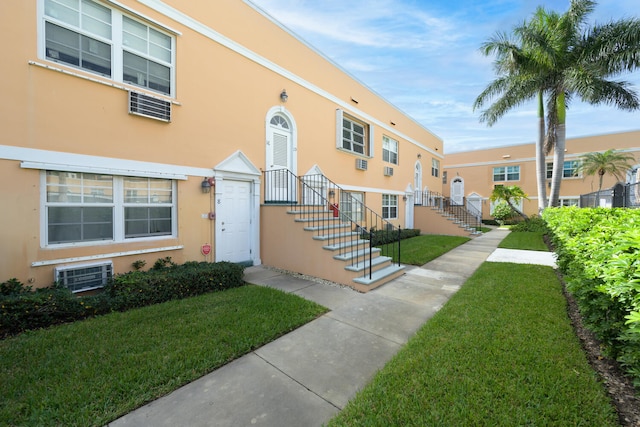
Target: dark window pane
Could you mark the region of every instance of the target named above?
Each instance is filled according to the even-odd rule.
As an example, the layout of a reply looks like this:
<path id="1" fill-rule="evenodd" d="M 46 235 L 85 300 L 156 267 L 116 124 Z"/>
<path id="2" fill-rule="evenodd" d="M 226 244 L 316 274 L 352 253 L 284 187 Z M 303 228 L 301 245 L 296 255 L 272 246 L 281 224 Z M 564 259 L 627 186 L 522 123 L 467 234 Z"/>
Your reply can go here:
<path id="1" fill-rule="evenodd" d="M 75 242 L 99 240 L 108 240 L 113 239 L 113 228 L 112 207 L 48 207 L 48 242 L 51 244 L 56 243 Z"/>
<path id="2" fill-rule="evenodd" d="M 48 22 L 45 25 L 46 53 L 47 58 L 75 66 L 111 77 L 111 47 L 110 45 L 61 27 Z"/>

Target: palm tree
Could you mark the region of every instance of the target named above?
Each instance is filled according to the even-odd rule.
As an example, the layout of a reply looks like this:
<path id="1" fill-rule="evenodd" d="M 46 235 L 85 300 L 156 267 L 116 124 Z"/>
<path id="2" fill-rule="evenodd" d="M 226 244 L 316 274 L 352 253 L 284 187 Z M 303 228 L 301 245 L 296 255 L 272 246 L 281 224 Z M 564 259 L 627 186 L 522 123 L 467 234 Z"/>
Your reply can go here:
<path id="1" fill-rule="evenodd" d="M 493 190 L 490 199 L 492 202 L 499 201 L 504 201 L 511 209 L 515 213 L 520 216 L 526 221 L 530 218 L 526 215 L 522 211 L 515 206 L 520 203 L 524 199 L 528 199 L 527 195 L 519 186 L 506 186 L 498 185 Z"/>
<path id="2" fill-rule="evenodd" d="M 611 149 L 604 152 L 598 152 L 588 153 L 582 156 L 577 171 L 589 176 L 599 175 L 599 182 L 598 193 L 602 188 L 604 175 L 609 174 L 615 177 L 620 181 L 624 179 L 627 171 L 632 168 L 635 157 L 629 154 Z"/>
<path id="3" fill-rule="evenodd" d="M 544 147 L 545 127 L 543 88 L 544 84 L 544 76 L 535 58 L 535 53 L 522 42 L 522 36 L 527 24 L 514 28 L 514 36 L 510 38 L 506 33 L 497 33 L 481 46 L 481 51 L 485 56 L 496 54 L 497 58 L 493 65 L 498 76 L 476 99 L 473 106 L 474 110 L 481 107 L 492 97 L 499 96 L 498 100 L 492 105 L 481 113 L 480 121 L 492 126 L 508 111 L 522 104 L 537 95 L 538 100 L 538 138 L 536 142 L 536 169 L 539 212 L 546 207 L 546 168 Z"/>
<path id="4" fill-rule="evenodd" d="M 482 50 L 486 55 L 497 53 L 495 64 L 498 77 L 479 95 L 474 104 L 474 109 L 482 107 L 490 98 L 497 97 L 496 101 L 481 114 L 480 120 L 492 125 L 507 112 L 538 95 L 546 98 L 546 103 L 540 100 L 539 115 L 544 114 L 541 106 L 546 105 L 546 126 L 545 153 L 554 152 L 552 182 L 548 206 L 558 205 L 563 168 L 566 132 L 566 111 L 572 99 L 577 96 L 583 101 L 593 104 L 609 104 L 625 110 L 634 110 L 640 108 L 640 101 L 628 82 L 609 80 L 607 78 L 640 68 L 640 20 L 631 18 L 594 26 L 587 30 L 586 19 L 595 8 L 596 2 L 592 0 L 571 0 L 569 10 L 561 15 L 538 7 L 531 20 L 513 28 L 513 42 L 504 35 L 498 35 L 483 45 Z M 542 173 L 547 174 L 543 155 L 539 155 L 537 150 L 537 163 L 539 200 L 544 198 L 544 191 L 540 187 Z"/>

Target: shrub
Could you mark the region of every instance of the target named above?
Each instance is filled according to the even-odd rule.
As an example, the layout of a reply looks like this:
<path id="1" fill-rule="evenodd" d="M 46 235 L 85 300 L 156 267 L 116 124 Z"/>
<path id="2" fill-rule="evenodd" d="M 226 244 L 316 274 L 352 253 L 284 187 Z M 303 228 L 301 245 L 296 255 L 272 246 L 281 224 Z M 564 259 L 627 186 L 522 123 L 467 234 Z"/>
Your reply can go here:
<path id="1" fill-rule="evenodd" d="M 0 297 L 7 297 L 16 296 L 27 293 L 31 292 L 31 286 L 25 286 L 19 281 L 15 278 L 12 278 L 7 281 L 0 284 Z"/>
<path id="2" fill-rule="evenodd" d="M 640 210 L 598 208 L 594 209 L 560 208 L 544 210 L 543 217 L 552 232 L 552 238 L 558 257 L 558 264 L 567 279 L 567 289 L 575 296 L 586 324 L 601 341 L 608 355 L 617 359 L 628 373 L 635 377 L 636 384 L 640 385 Z"/>
<path id="3" fill-rule="evenodd" d="M 371 238 L 372 246 L 378 246 L 421 235 L 420 234 L 420 229 L 401 229 L 399 234 L 397 229 L 395 230 L 372 230 L 373 235 L 372 237 L 369 233 L 363 232 L 361 237 L 368 240 Z"/>
<path id="4" fill-rule="evenodd" d="M 541 232 L 547 234 L 549 230 L 545 221 L 540 217 L 536 216 L 532 216 L 527 220 L 519 222 L 511 226 L 510 229 L 511 231 L 522 232 Z"/>
<path id="5" fill-rule="evenodd" d="M 503 222 L 512 218 L 516 215 L 516 214 L 506 202 L 503 201 L 496 204 L 493 209 L 492 215 L 498 223 Z"/>
<path id="6" fill-rule="evenodd" d="M 155 263 L 159 267 L 146 272 L 134 271 L 116 276 L 105 288 L 103 292 L 95 295 L 78 297 L 65 287 L 55 284 L 50 287 L 33 290 L 16 279 L 11 279 L 0 284 L 0 338 L 20 333 L 27 330 L 80 320 L 89 317 L 108 313 L 112 311 L 123 311 L 129 309 L 202 294 L 208 292 L 222 290 L 243 285 L 243 266 L 226 262 L 214 263 L 189 262 L 179 266 L 165 258 Z"/>
<path id="7" fill-rule="evenodd" d="M 32 329 L 41 328 L 82 319 L 95 314 L 92 305 L 87 305 L 86 299 L 74 296 L 71 291 L 64 287 L 55 284 L 51 287 L 41 288 L 31 292 L 31 287 L 23 285 L 14 278 L 2 284 L 3 289 L 9 282 L 12 287 L 20 286 L 20 291 L 7 295 L 3 293 L 0 299 L 0 336 L 4 337 Z"/>
<path id="8" fill-rule="evenodd" d="M 146 272 L 134 271 L 116 276 L 104 290 L 112 301 L 112 309 L 121 311 L 128 309 L 202 294 L 207 292 L 223 290 L 244 285 L 243 276 L 244 266 L 227 262 L 212 263 L 202 262 L 189 262 L 181 265 L 170 264 L 164 267 L 154 268 Z"/>

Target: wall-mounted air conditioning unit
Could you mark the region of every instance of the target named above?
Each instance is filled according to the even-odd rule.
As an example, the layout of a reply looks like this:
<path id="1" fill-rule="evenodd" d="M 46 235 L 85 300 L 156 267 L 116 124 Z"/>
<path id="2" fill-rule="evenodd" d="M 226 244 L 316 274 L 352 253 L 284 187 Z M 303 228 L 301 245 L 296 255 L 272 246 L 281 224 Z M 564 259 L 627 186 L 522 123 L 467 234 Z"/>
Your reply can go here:
<path id="1" fill-rule="evenodd" d="M 144 94 L 131 91 L 129 93 L 129 113 L 132 114 L 155 119 L 167 122 L 171 122 L 171 102 Z"/>
<path id="2" fill-rule="evenodd" d="M 393 176 L 394 169 L 392 168 L 394 167 L 384 167 L 384 176 Z"/>
<path id="3" fill-rule="evenodd" d="M 113 265 L 111 261 L 98 263 L 70 265 L 57 267 L 54 270 L 54 281 L 58 282 L 69 289 L 73 292 L 87 291 L 104 287 L 113 274 Z"/>
<path id="4" fill-rule="evenodd" d="M 361 170 L 367 170 L 368 164 L 367 160 L 358 158 L 357 160 L 356 158 L 356 169 Z"/>

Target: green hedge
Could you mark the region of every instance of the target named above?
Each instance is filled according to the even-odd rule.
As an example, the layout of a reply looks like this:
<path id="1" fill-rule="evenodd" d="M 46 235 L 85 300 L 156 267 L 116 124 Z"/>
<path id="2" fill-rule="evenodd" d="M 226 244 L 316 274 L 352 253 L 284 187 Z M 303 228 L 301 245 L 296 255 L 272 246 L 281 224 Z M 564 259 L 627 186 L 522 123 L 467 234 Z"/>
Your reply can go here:
<path id="1" fill-rule="evenodd" d="M 514 224 L 510 226 L 510 231 L 523 232 L 541 232 L 545 234 L 549 232 L 546 222 L 540 217 L 536 216 L 532 216 L 527 220 L 521 221 Z"/>
<path id="2" fill-rule="evenodd" d="M 370 233 L 363 232 L 361 236 L 364 239 L 369 240 L 371 239 L 373 246 L 378 246 L 417 236 L 419 236 L 421 232 L 420 229 L 401 229 L 400 234 L 396 228 L 392 230 L 372 230 L 373 236 L 370 235 Z"/>
<path id="3" fill-rule="evenodd" d="M 14 278 L 0 284 L 0 339 L 25 331 L 78 320 L 115 311 L 120 311 L 226 289 L 243 285 L 243 266 L 226 262 L 214 263 L 189 262 L 181 265 L 159 263 L 147 272 L 135 271 L 115 276 L 102 292 L 95 295 L 78 297 L 65 287 L 55 284 L 53 286 L 34 290 Z"/>
<path id="4" fill-rule="evenodd" d="M 568 290 L 575 296 L 586 324 L 596 335 L 609 355 L 617 359 L 626 371 L 634 378 L 636 385 L 640 385 L 640 210 L 599 208 L 593 209 L 565 208 L 552 208 L 544 210 L 543 217 L 551 231 L 559 266 L 566 278 Z"/>
<path id="5" fill-rule="evenodd" d="M 111 309 L 119 311 L 202 294 L 207 292 L 218 291 L 244 285 L 243 275 L 244 267 L 240 265 L 227 262 L 212 263 L 200 262 L 189 262 L 181 265 L 173 265 L 163 268 L 156 267 L 146 272 L 135 271 L 116 276 L 112 282 L 105 288 L 105 292 L 110 298 L 112 302 Z"/>

